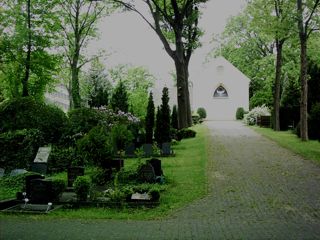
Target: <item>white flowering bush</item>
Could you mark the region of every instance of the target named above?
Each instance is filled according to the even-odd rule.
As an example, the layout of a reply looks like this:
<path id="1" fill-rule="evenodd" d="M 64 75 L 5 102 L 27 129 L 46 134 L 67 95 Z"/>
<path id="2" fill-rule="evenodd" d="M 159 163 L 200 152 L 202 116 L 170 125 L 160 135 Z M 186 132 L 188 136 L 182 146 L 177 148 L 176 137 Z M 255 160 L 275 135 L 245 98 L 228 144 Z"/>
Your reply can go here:
<path id="1" fill-rule="evenodd" d="M 257 121 L 257 117 L 262 116 L 271 116 L 271 112 L 269 108 L 265 105 L 264 105 L 253 108 L 249 113 L 248 113 L 244 115 L 244 122 L 248 125 L 255 125 Z"/>

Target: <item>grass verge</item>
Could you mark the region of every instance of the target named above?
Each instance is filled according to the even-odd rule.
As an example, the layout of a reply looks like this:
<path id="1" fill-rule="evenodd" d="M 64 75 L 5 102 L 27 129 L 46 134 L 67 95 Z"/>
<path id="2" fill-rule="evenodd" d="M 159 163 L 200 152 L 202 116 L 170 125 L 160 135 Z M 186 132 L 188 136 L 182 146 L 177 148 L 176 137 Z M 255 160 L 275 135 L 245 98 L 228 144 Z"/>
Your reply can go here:
<path id="1" fill-rule="evenodd" d="M 290 131 L 286 131 L 276 132 L 269 128 L 252 127 L 255 131 L 272 140 L 279 144 L 279 145 L 288 149 L 295 153 L 296 153 L 305 158 L 312 161 L 318 165 L 320 165 L 320 142 L 318 141 L 312 140 L 305 142 L 301 141 L 297 136 Z"/>
<path id="2" fill-rule="evenodd" d="M 166 216 L 194 201 L 203 197 L 207 194 L 207 179 L 206 168 L 208 157 L 208 148 L 209 140 L 207 128 L 203 125 L 197 125 L 192 128 L 197 132 L 196 138 L 186 139 L 182 140 L 178 145 L 174 146 L 175 157 L 171 157 L 161 158 L 163 171 L 167 182 L 167 190 L 161 193 L 160 205 L 154 208 L 148 208 L 144 207 L 136 208 L 122 208 L 118 209 L 108 208 L 84 208 L 71 210 L 69 209 L 61 209 L 44 216 L 38 216 L 32 215 L 32 218 L 46 219 L 57 218 L 94 219 L 115 219 L 138 220 L 158 219 Z M 130 161 L 135 161 L 135 159 L 128 159 L 126 164 L 130 165 Z"/>

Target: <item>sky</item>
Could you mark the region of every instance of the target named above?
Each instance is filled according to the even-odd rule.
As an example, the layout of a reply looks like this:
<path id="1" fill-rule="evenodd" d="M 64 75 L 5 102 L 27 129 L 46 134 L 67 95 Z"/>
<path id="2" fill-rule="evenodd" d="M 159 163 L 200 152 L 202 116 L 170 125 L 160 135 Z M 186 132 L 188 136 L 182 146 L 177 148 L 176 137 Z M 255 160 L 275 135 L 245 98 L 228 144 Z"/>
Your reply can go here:
<path id="1" fill-rule="evenodd" d="M 156 77 L 159 87 L 173 83 L 169 72 L 174 71 L 174 63 L 167 53 L 166 53 L 160 40 L 156 34 L 144 21 L 140 16 L 132 12 L 127 12 L 123 13 L 117 13 L 107 17 L 100 22 L 99 27 L 100 36 L 99 40 L 90 47 L 95 49 L 103 49 L 109 54 L 104 61 L 107 69 L 120 64 L 130 64 L 134 66 L 144 66 Z M 210 42 L 213 34 L 218 34 L 222 32 L 226 24 L 228 18 L 232 16 L 237 15 L 245 4 L 245 0 L 209 0 L 206 4 L 204 9 L 202 9 L 203 14 L 199 22 L 199 26 L 206 32 L 201 39 L 203 46 L 195 51 L 191 58 L 190 67 L 190 72 L 199 67 L 204 61 L 206 56 L 212 48 Z"/>

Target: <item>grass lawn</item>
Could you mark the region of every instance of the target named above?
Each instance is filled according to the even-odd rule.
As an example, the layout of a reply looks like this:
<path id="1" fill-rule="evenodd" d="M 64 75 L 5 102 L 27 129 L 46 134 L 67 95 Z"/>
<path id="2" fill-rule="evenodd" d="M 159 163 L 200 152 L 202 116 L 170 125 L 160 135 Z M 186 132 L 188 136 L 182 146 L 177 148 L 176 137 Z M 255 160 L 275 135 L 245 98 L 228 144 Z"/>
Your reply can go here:
<path id="1" fill-rule="evenodd" d="M 314 162 L 318 165 L 320 165 L 320 143 L 319 141 L 311 140 L 306 142 L 302 142 L 297 136 L 290 131 L 286 131 L 276 132 L 269 128 L 252 127 L 254 130 L 263 135 L 276 142 L 281 146 L 286 148 L 300 155 L 305 158 Z"/>
<path id="2" fill-rule="evenodd" d="M 197 132 L 196 138 L 182 140 L 179 144 L 174 146 L 175 157 L 160 158 L 162 161 L 162 167 L 167 183 L 167 189 L 163 192 L 161 192 L 160 205 L 154 208 L 123 208 L 119 209 L 105 208 L 99 208 L 65 209 L 55 211 L 45 216 L 31 216 L 34 218 L 61 218 L 106 219 L 131 219 L 138 220 L 157 219 L 166 216 L 180 208 L 197 199 L 204 197 L 207 193 L 207 180 L 206 167 L 208 156 L 209 135 L 207 129 L 204 125 L 197 125 L 192 128 Z M 131 166 L 133 161 L 138 161 L 135 159 L 126 159 L 125 165 Z"/>

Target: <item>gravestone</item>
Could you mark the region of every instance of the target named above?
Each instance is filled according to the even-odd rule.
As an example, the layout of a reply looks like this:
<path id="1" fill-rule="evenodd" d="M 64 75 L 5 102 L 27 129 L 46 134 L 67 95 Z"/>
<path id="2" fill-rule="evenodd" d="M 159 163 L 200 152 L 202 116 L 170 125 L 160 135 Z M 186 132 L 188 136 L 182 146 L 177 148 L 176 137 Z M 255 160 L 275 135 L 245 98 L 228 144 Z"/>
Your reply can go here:
<path id="1" fill-rule="evenodd" d="M 34 173 L 35 172 L 42 174 L 46 174 L 47 172 L 47 164 L 48 158 L 50 154 L 51 150 L 51 147 L 40 147 L 38 150 L 38 151 L 33 163 L 32 164 L 31 169 Z"/>
<path id="2" fill-rule="evenodd" d="M 39 174 L 31 174 L 33 175 L 29 175 L 25 177 L 25 184 L 26 190 L 25 188 L 26 194 L 26 196 L 24 197 L 29 198 L 31 197 L 31 181 L 35 179 L 44 179 L 44 176 Z"/>
<path id="3" fill-rule="evenodd" d="M 52 181 L 47 179 L 32 179 L 30 182 L 30 192 L 29 201 L 30 203 L 43 204 L 47 204 L 48 202 L 52 202 L 54 199 L 53 193 L 53 188 Z"/>
<path id="4" fill-rule="evenodd" d="M 67 174 L 68 176 L 68 187 L 73 187 L 73 184 L 77 177 L 79 176 L 83 176 L 84 174 L 84 167 L 69 167 L 68 170 Z"/>
<path id="5" fill-rule="evenodd" d="M 133 143 L 130 144 L 125 147 L 125 156 L 128 157 L 134 157 L 135 155 L 135 144 Z"/>
<path id="6" fill-rule="evenodd" d="M 0 178 L 4 176 L 5 172 L 5 169 L 4 168 L 0 168 Z"/>
<path id="7" fill-rule="evenodd" d="M 35 162 L 31 164 L 31 171 L 37 173 L 45 175 L 47 172 L 47 163 L 40 163 L 36 162 L 35 164 Z"/>
<path id="8" fill-rule="evenodd" d="M 161 166 L 161 160 L 155 158 L 151 158 L 153 159 L 146 161 L 153 166 L 154 170 L 156 176 L 160 176 L 164 174 L 163 173 Z"/>
<path id="9" fill-rule="evenodd" d="M 143 148 L 144 154 L 145 157 L 149 157 L 152 156 L 153 153 L 152 144 L 143 144 Z"/>
<path id="10" fill-rule="evenodd" d="M 122 159 L 117 158 L 112 160 L 111 161 L 111 167 L 116 169 L 117 171 L 121 171 L 120 170 L 124 165 L 124 160 Z"/>
<path id="11" fill-rule="evenodd" d="M 167 156 L 172 155 L 173 153 L 173 152 L 171 148 L 171 144 L 168 142 L 164 142 L 166 143 L 162 143 L 161 152 L 162 155 Z"/>
<path id="12" fill-rule="evenodd" d="M 142 165 L 139 170 L 138 174 L 138 178 L 142 181 L 144 182 L 153 183 L 155 181 L 156 175 L 153 166 L 149 163 L 145 163 L 147 164 Z"/>
<path id="13" fill-rule="evenodd" d="M 24 169 L 13 169 L 10 173 L 11 178 L 13 176 L 15 176 L 26 173 L 27 171 Z"/>

